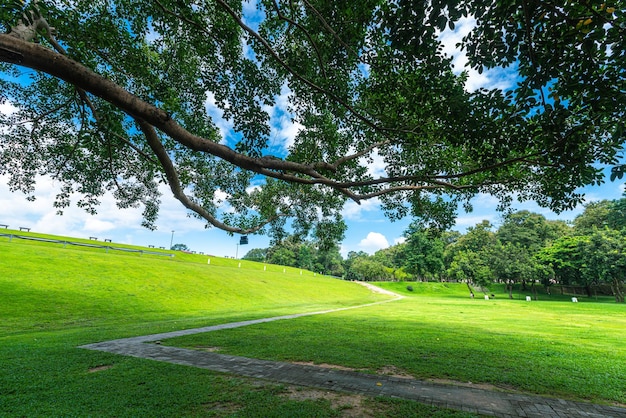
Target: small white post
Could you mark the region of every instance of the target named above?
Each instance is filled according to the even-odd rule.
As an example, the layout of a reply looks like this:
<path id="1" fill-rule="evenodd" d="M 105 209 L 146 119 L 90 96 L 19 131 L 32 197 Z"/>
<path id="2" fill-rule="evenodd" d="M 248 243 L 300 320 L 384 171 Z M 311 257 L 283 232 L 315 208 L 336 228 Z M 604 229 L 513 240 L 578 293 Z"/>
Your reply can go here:
<path id="1" fill-rule="evenodd" d="M 239 261 L 238 266 L 240 268 L 241 268 L 241 264 Z"/>
<path id="2" fill-rule="evenodd" d="M 210 257 L 207 262 L 207 264 L 211 265 L 210 264 L 211 260 L 210 261 Z"/>
<path id="3" fill-rule="evenodd" d="M 484 299 L 487 300 L 489 300 L 489 295 L 484 295 Z"/>
<path id="4" fill-rule="evenodd" d="M 531 301 L 531 297 L 530 296 L 526 296 L 526 301 L 529 302 Z"/>
<path id="5" fill-rule="evenodd" d="M 266 271 L 266 265 L 264 265 L 264 271 Z"/>

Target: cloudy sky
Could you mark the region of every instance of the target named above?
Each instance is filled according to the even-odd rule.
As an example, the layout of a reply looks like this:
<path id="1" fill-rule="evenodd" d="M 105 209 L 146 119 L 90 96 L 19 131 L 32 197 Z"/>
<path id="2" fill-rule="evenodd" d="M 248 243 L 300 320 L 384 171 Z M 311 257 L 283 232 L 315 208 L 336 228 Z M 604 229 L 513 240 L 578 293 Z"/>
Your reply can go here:
<path id="1" fill-rule="evenodd" d="M 170 196 L 167 189 L 163 190 L 162 205 L 156 231 L 150 231 L 141 227 L 141 209 L 118 209 L 112 196 L 104 196 L 97 216 L 90 216 L 75 206 L 66 209 L 63 216 L 57 215 L 53 203 L 60 186 L 44 176 L 37 182 L 36 201 L 29 203 L 21 193 L 11 193 L 7 185 L 7 178 L 0 175 L 0 224 L 8 224 L 10 228 L 29 227 L 31 231 L 84 238 L 96 237 L 100 240 L 111 239 L 115 242 L 168 248 L 171 243 L 183 243 L 193 250 L 218 256 L 241 257 L 250 249 L 268 247 L 268 237 L 251 236 L 249 246 L 238 246 L 239 236 L 231 237 L 221 230 L 204 228 L 204 223 L 188 216 L 185 208 Z M 392 223 L 384 217 L 375 199 L 358 205 L 352 202 L 347 203 L 343 213 L 348 225 L 346 237 L 342 244 L 342 252 L 344 256 L 350 251 L 363 251 L 371 253 L 402 241 L 404 231 L 410 223 L 410 218 Z M 289 91 L 285 89 L 274 107 L 266 109 L 272 118 L 272 145 L 285 147 L 291 144 L 299 128 L 284 111 Z M 495 210 L 497 203 L 490 195 L 480 195 L 473 200 L 474 212 L 467 214 L 460 212 L 454 229 L 461 231 L 486 219 L 496 226 L 500 223 L 500 216 Z M 515 81 L 514 69 L 505 71 L 486 71 L 481 74 L 470 70 L 466 88 L 471 91 L 481 87 L 504 88 L 512 86 Z M 473 19 L 465 19 L 457 25 L 455 31 L 447 31 L 440 35 L 446 46 L 446 52 L 453 57 L 456 71 L 463 71 L 467 58 L 453 47 L 473 26 Z M 588 202 L 604 199 L 619 199 L 624 191 L 623 182 L 608 182 L 603 185 L 582 189 Z M 532 203 L 514 205 L 514 209 L 525 209 L 540 213 L 549 219 L 571 220 L 582 211 L 582 207 L 557 215 Z M 230 135 L 232 124 L 221 118 L 221 111 L 214 105 L 214 98 L 207 96 L 207 107 L 216 120 L 225 138 Z M 1 113 L 11 112 L 11 106 L 4 103 L 0 108 Z M 371 170 L 383 168 L 374 165 Z"/>

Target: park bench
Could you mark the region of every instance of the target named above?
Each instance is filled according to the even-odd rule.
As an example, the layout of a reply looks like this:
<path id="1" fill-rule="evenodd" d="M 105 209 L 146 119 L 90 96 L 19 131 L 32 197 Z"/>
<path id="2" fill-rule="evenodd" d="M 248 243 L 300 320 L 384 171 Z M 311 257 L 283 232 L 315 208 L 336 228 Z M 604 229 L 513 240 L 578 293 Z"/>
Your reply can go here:
<path id="1" fill-rule="evenodd" d="M 96 237 L 89 237 L 90 240 L 96 240 L 97 242 L 98 238 Z"/>
<path id="2" fill-rule="evenodd" d="M 30 229 L 32 228 L 24 227 L 19 227 L 19 230 L 22 231 L 30 232 Z"/>
<path id="3" fill-rule="evenodd" d="M 104 242 L 109 242 L 110 244 L 111 240 L 112 239 L 105 239 Z"/>
<path id="4" fill-rule="evenodd" d="M 0 227 L 3 227 L 4 229 L 8 229 L 8 225 L 6 224 L 0 224 Z"/>

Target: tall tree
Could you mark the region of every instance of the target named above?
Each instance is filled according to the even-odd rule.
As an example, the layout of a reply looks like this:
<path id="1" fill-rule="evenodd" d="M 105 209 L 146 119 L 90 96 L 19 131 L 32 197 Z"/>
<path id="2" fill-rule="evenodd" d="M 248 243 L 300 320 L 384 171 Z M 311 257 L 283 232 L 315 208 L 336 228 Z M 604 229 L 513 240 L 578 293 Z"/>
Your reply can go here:
<path id="1" fill-rule="evenodd" d="M 574 221 L 574 229 L 577 234 L 582 235 L 590 235 L 596 229 L 604 229 L 608 224 L 609 217 L 612 209 L 612 203 L 608 199 L 595 202 L 591 202 L 585 205 L 583 213 L 577 216 Z"/>
<path id="2" fill-rule="evenodd" d="M 556 238 L 558 231 L 553 228 L 548 222 L 543 215 L 524 210 L 511 213 L 506 215 L 503 224 L 498 228 L 497 235 L 498 239 L 504 244 L 510 243 L 521 247 L 533 254 L 541 248 L 548 242 Z"/>
<path id="3" fill-rule="evenodd" d="M 317 223 L 340 223 L 343 203 L 378 198 L 391 218 L 413 214 L 440 226 L 451 224 L 458 204 L 479 193 L 492 193 L 506 207 L 512 193 L 557 211 L 582 201 L 576 187 L 601 181 L 602 173 L 594 163 L 617 164 L 616 156 L 624 142 L 626 16 L 622 0 L 611 3 L 581 2 L 451 0 L 444 2 L 366 0 L 329 2 L 318 0 L 271 1 L 201 0 L 190 2 L 171 0 L 4 0 L 0 7 L 0 101 L 14 105 L 15 112 L 0 115 L 0 174 L 9 176 L 10 188 L 32 195 L 37 174 L 47 174 L 63 186 L 55 204 L 61 211 L 75 194 L 80 196 L 79 205 L 94 213 L 104 192 L 112 191 L 121 207 L 143 205 L 145 225 L 153 228 L 159 205 L 159 183 L 167 183 L 172 193 L 185 207 L 211 225 L 233 233 L 273 232 L 280 240 L 289 217 L 297 233 L 311 229 Z M 477 22 L 462 43 L 472 68 L 517 70 L 518 85 L 509 89 L 465 91 L 466 74 L 455 74 L 442 46 L 442 34 L 470 16 Z M 288 94 L 288 113 L 300 129 L 292 144 L 275 147 L 270 113 L 283 93 Z M 383 170 L 370 169 L 373 160 L 383 163 Z"/>
<path id="4" fill-rule="evenodd" d="M 590 237 L 590 239 L 582 244 L 582 256 L 584 264 L 582 270 L 583 277 L 590 283 L 607 283 L 611 286 L 616 302 L 623 303 L 625 298 L 624 293 L 623 284 L 626 279 L 626 231 L 618 231 L 607 229 L 602 230 L 596 230 Z"/>
<path id="5" fill-rule="evenodd" d="M 405 271 L 416 276 L 416 278 L 423 279 L 439 278 L 444 269 L 444 264 L 443 260 L 444 252 L 444 245 L 439 231 L 425 228 L 418 222 L 413 222 L 404 234 L 407 238 L 405 250 Z"/>
<path id="6" fill-rule="evenodd" d="M 556 281 L 561 284 L 584 284 L 582 279 L 581 272 L 583 265 L 583 256 L 582 251 L 584 242 L 588 241 L 588 236 L 583 236 L 577 235 L 575 236 L 564 236 L 554 241 L 552 244 L 541 249 L 537 254 L 538 261 L 544 265 L 553 269 Z"/>

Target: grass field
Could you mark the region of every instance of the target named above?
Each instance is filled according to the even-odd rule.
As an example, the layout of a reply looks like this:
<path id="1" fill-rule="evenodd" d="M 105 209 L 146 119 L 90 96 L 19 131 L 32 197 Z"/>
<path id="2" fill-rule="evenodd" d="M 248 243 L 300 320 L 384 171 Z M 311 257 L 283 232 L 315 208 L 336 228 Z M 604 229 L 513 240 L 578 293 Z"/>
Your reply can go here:
<path id="1" fill-rule="evenodd" d="M 197 369 L 77 349 L 79 345 L 111 339 L 270 316 L 355 305 L 389 298 L 370 292 L 359 285 L 283 267 L 217 258 L 179 253 L 173 258 L 127 253 L 0 237 L 0 416 L 286 416 L 341 416 L 352 409 L 345 399 L 292 397 L 289 388 Z M 405 373 L 418 377 L 490 384 L 501 388 L 611 403 L 626 403 L 626 347 L 624 343 L 626 308 L 622 305 L 582 299 L 580 304 L 568 303 L 564 297 L 541 301 L 506 300 L 502 290 L 494 288 L 496 300 L 469 299 L 465 285 L 412 283 L 413 292 L 406 291 L 406 284 L 386 283 L 381 286 L 406 295 L 406 299 L 389 304 L 169 340 L 167 344 L 192 347 L 213 346 L 224 352 L 263 358 L 333 364 L 369 372 Z M 423 406 L 406 400 L 368 399 L 360 406 L 372 416 L 470 416 Z"/>

